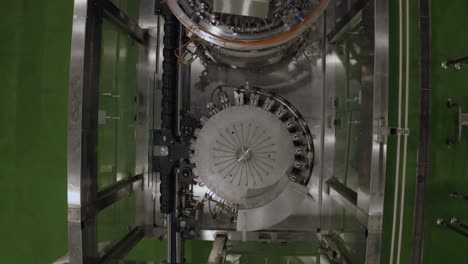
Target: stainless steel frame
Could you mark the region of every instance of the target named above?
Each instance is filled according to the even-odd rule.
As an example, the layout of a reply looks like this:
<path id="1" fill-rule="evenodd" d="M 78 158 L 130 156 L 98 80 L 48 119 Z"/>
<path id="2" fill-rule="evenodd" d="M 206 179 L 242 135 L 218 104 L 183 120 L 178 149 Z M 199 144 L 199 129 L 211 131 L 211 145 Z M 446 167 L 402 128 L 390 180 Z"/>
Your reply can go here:
<path id="1" fill-rule="evenodd" d="M 137 89 L 138 96 L 137 107 L 136 148 L 136 173 L 143 173 L 144 179 L 143 192 L 137 194 L 137 206 L 136 219 L 137 225 L 143 227 L 146 235 L 152 232 L 153 225 L 157 224 L 154 219 L 154 208 L 156 200 L 154 199 L 159 187 L 157 176 L 153 172 L 152 163 L 148 161 L 152 155 L 150 146 L 152 131 L 158 120 L 154 120 L 155 115 L 154 102 L 156 101 L 155 94 L 158 82 L 157 74 L 161 67 L 158 63 L 158 42 L 161 32 L 160 28 L 161 20 L 159 16 L 155 16 L 154 12 L 155 0 L 140 0 L 139 21 L 139 25 L 148 32 L 148 46 L 144 47 L 140 45 L 139 50 L 137 69 L 138 78 Z"/>
<path id="2" fill-rule="evenodd" d="M 160 213 L 157 199 L 159 184 L 158 175 L 153 173 L 149 160 L 152 155 L 150 132 L 158 125 L 158 120 L 153 117 L 156 107 L 151 103 L 160 99 L 158 88 L 160 84 L 162 49 L 161 41 L 163 19 L 153 13 L 156 0 L 140 0 L 140 17 L 138 26 L 113 5 L 96 5 L 94 0 L 75 0 L 70 75 L 68 146 L 68 183 L 69 263 L 95 263 L 121 257 L 143 237 L 165 236 L 164 215 Z M 273 67 L 269 72 L 253 72 L 242 69 L 196 63 L 184 69 L 184 75 L 190 85 L 190 109 L 199 117 L 203 114 L 209 89 L 222 83 L 237 86 L 247 82 L 273 90 L 291 101 L 305 117 L 314 135 L 317 156 L 309 192 L 315 199 L 310 199 L 296 210 L 294 214 L 281 224 L 260 232 L 235 232 L 235 225 L 222 225 L 213 221 L 204 221 L 201 226 L 202 239 L 213 240 L 219 230 L 227 231 L 229 239 L 240 240 L 252 240 L 287 241 L 299 239 L 306 241 L 316 241 L 315 231 L 325 234 L 330 230 L 327 200 L 340 200 L 344 196 L 337 190 L 329 196 L 323 186 L 324 182 L 334 175 L 333 166 L 333 146 L 334 128 L 332 124 L 334 90 L 336 85 L 330 77 L 334 70 L 328 66 L 327 55 L 320 61 L 298 60 L 291 64 Z M 136 176 L 120 182 L 100 192 L 97 187 L 97 161 L 98 93 L 102 19 L 109 19 L 142 45 L 139 50 L 137 99 L 136 158 Z M 367 115 L 362 144 L 364 158 L 371 161 L 361 165 L 360 183 L 356 199 L 345 199 L 340 205 L 357 213 L 356 217 L 368 231 L 366 255 L 366 263 L 380 263 L 380 256 L 384 190 L 386 163 L 386 136 L 381 134 L 387 126 L 388 78 L 388 0 L 369 0 L 367 4 L 353 16 L 352 23 L 358 17 L 362 18 L 367 39 L 363 83 L 363 101 L 368 102 L 363 109 Z M 98 252 L 97 228 L 97 215 L 99 211 L 132 193 L 137 193 L 137 217 L 134 229 L 104 253 Z M 323 32 L 316 32 L 321 38 L 327 35 L 333 11 L 330 7 L 321 24 Z M 332 42 L 324 42 L 322 51 L 326 54 Z M 329 40 L 334 42 L 343 32 L 345 27 Z M 208 220 L 210 212 L 203 212 Z"/>
<path id="3" fill-rule="evenodd" d="M 135 23 L 117 7 L 109 1 L 76 0 L 74 6 L 74 15 L 72 37 L 69 96 L 68 155 L 68 211 L 69 263 L 100 263 L 121 257 L 142 239 L 144 233 L 142 227 L 136 227 L 122 239 L 103 252 L 98 252 L 97 225 L 97 216 L 98 212 L 135 192 L 141 192 L 143 183 L 148 181 L 148 152 L 144 147 L 148 141 L 149 104 L 146 95 L 149 88 L 149 83 L 140 83 L 138 91 L 138 128 L 136 133 L 139 149 L 137 149 L 137 167 L 138 175 L 121 181 L 103 190 L 98 192 L 97 181 L 98 110 L 101 47 L 101 27 L 103 19 L 107 19 L 129 35 L 146 49 L 149 37 L 148 31 L 144 30 Z"/>
<path id="4" fill-rule="evenodd" d="M 364 36 L 362 50 L 363 58 L 361 87 L 362 91 L 360 149 L 359 180 L 358 189 L 353 191 L 329 178 L 326 190 L 326 200 L 322 206 L 329 206 L 329 197 L 348 212 L 352 213 L 354 217 L 367 231 L 365 258 L 365 263 L 380 263 L 385 180 L 386 173 L 387 143 L 387 136 L 384 132 L 388 125 L 388 82 L 389 60 L 389 19 L 388 15 L 389 5 L 388 0 L 356 1 L 354 8 L 350 8 L 348 13 L 341 20 L 328 34 L 329 49 L 339 41 L 346 33 L 346 29 L 352 29 L 361 18 Z M 337 86 L 332 77 L 337 69 L 331 60 L 327 65 L 327 87 L 332 90 Z M 333 115 L 333 109 L 327 109 L 325 115 Z M 333 215 L 329 215 L 325 220 L 329 222 Z M 332 227 L 325 222 L 324 227 Z M 324 211 L 323 216 L 331 213 Z"/>
<path id="5" fill-rule="evenodd" d="M 368 212 L 369 218 L 367 227 L 368 231 L 366 258 L 366 263 L 380 263 L 381 251 L 385 185 L 387 150 L 387 136 L 382 134 L 382 128 L 388 127 L 388 114 L 389 64 L 389 0 L 376 0 L 370 2 L 368 7 L 364 9 L 363 16 L 365 28 L 372 40 L 373 54 L 370 58 L 374 62 L 368 66 L 373 76 L 372 88 L 373 92 L 372 120 L 372 154 L 371 163 L 369 164 L 371 173 L 366 180 L 370 183 L 360 190 L 358 197 L 358 207 Z M 366 22 L 366 17 L 374 17 L 374 22 Z M 363 199 L 359 200 L 359 194 L 363 193 L 367 201 Z"/>
<path id="6" fill-rule="evenodd" d="M 99 60 L 100 58 L 101 26 L 102 12 L 90 1 L 75 1 L 72 42 L 72 52 L 70 72 L 69 103 L 68 148 L 68 211 L 69 257 L 70 263 L 77 263 L 94 262 L 98 259 L 97 225 L 96 218 L 97 212 L 94 208 L 94 203 L 97 198 L 97 155 L 96 150 L 97 144 L 98 108 Z"/>
<path id="7" fill-rule="evenodd" d="M 305 20 L 294 27 L 287 26 L 282 28 L 278 35 L 270 35 L 271 31 L 264 34 L 260 34 L 256 37 L 248 36 L 244 36 L 238 41 L 231 41 L 231 36 L 226 32 L 221 31 L 220 29 L 208 23 L 201 21 L 199 22 L 200 24 L 195 23 L 190 16 L 186 14 L 184 10 L 180 4 L 184 5 L 186 3 L 175 0 L 168 0 L 167 4 L 174 14 L 185 27 L 192 32 L 209 43 L 212 43 L 218 46 L 233 50 L 261 50 L 276 47 L 287 43 L 296 38 L 306 31 L 312 24 L 316 23 L 318 19 L 327 6 L 328 6 L 329 0 L 319 0 L 316 8 Z M 257 39 L 260 35 L 262 38 Z M 190 10 L 189 6 L 185 6 Z M 272 30 L 276 33 L 277 30 Z"/>

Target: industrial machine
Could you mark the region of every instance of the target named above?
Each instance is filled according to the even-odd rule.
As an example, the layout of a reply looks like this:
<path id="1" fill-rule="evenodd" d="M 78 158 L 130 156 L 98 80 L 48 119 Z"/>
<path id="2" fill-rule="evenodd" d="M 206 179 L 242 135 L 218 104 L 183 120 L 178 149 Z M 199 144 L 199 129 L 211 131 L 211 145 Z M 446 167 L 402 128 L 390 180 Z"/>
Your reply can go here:
<path id="1" fill-rule="evenodd" d="M 103 263 L 123 259 L 142 239 L 157 238 L 167 241 L 166 263 L 188 263 L 184 245 L 187 241 L 214 240 L 213 247 L 206 263 L 242 263 L 242 253 L 229 252 L 236 243 L 267 242 L 280 246 L 290 242 L 308 244 L 312 254 L 278 259 L 265 257 L 260 263 L 339 263 L 379 263 L 383 204 L 387 128 L 386 111 L 388 52 L 388 1 L 288 0 L 140 0 L 138 21 L 111 0 L 94 1 L 75 1 L 70 90 L 68 177 L 69 223 L 69 254 L 64 263 Z M 97 187 L 103 166 L 98 151 L 101 128 L 109 122 L 126 122 L 119 117 L 107 116 L 103 109 L 100 82 L 106 49 L 102 46 L 104 21 L 109 22 L 130 37 L 137 54 L 135 96 L 135 119 L 128 122 L 135 127 L 135 169 L 130 177 L 121 177 L 108 186 Z M 134 226 L 117 241 L 100 241 L 99 236 L 99 212 L 129 197 L 134 197 Z M 118 94 L 106 93 L 107 98 L 121 98 Z"/>

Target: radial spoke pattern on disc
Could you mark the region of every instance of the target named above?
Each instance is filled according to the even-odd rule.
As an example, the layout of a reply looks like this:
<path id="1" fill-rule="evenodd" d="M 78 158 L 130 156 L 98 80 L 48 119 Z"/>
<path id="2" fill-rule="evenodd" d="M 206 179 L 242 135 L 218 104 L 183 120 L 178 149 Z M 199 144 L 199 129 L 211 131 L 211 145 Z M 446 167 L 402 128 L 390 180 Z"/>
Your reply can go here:
<path id="1" fill-rule="evenodd" d="M 275 149 L 276 145 L 265 129 L 260 129 L 257 125 L 250 123 L 237 123 L 228 128 L 220 133 L 212 148 L 216 168 L 220 176 L 224 179 L 229 179 L 230 182 L 240 186 L 241 185 L 255 187 L 258 183 L 263 182 L 264 178 L 271 174 L 276 162 L 275 156 L 276 152 Z"/>

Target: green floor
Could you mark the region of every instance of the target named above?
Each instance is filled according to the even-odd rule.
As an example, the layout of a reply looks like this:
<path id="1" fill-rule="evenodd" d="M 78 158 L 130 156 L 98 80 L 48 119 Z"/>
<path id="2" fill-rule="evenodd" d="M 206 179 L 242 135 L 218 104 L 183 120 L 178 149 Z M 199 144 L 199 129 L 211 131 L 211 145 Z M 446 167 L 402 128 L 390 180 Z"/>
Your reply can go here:
<path id="1" fill-rule="evenodd" d="M 402 55 L 402 70 L 401 83 L 402 87 L 401 96 L 402 102 L 400 127 L 405 128 L 405 115 L 408 114 L 408 126 L 409 132 L 406 152 L 404 144 L 404 137 L 401 137 L 400 150 L 399 177 L 398 186 L 396 181 L 397 143 L 397 137 L 389 137 L 388 144 L 388 151 L 384 217 L 381 263 L 390 263 L 391 256 L 392 232 L 394 232 L 394 240 L 393 263 L 411 263 L 413 219 L 415 188 L 417 169 L 417 155 L 419 136 L 419 101 L 420 93 L 419 70 L 419 13 L 417 1 L 410 1 L 409 10 L 410 15 L 409 24 L 409 55 L 406 46 L 407 35 L 406 24 L 406 16 L 403 16 Z M 399 32 L 399 6 L 398 1 L 390 1 L 390 56 L 390 60 L 389 117 L 389 127 L 398 127 L 399 77 L 399 47 L 400 43 Z M 395 204 L 394 195 L 398 187 L 398 197 L 396 209 L 396 214 L 394 214 Z M 406 153 L 406 180 L 403 182 L 405 151 Z M 396 246 L 399 240 L 399 233 L 401 233 L 401 249 L 399 254 Z M 402 8 L 403 15 L 407 11 L 405 1 Z M 409 57 L 409 69 L 406 65 L 407 56 Z M 406 80 L 409 85 L 409 89 L 406 93 Z M 403 214 L 402 225 L 400 225 L 401 212 Z M 404 106 L 408 99 L 408 109 Z M 395 229 L 392 228 L 395 219 Z M 405 190 L 403 195 L 403 186 Z M 404 203 L 402 201 L 404 195 Z"/>
<path id="2" fill-rule="evenodd" d="M 447 219 L 456 216 L 462 221 L 468 218 L 468 205 L 466 201 L 455 201 L 449 197 L 449 193 L 456 191 L 467 194 L 468 190 L 468 172 L 465 165 L 468 157 L 466 141 L 462 140 L 462 144 L 453 149 L 447 149 L 445 142 L 448 136 L 455 136 L 456 114 L 448 110 L 446 104 L 449 97 L 462 101 L 468 99 L 468 93 L 464 86 L 468 83 L 468 74 L 464 71 L 443 71 L 440 66 L 441 62 L 448 59 L 462 57 L 468 55 L 466 27 L 468 20 L 466 13 L 468 9 L 468 2 L 461 0 L 448 1 L 432 0 L 432 89 L 430 159 L 430 173 L 428 181 L 427 203 L 424 232 L 425 237 L 423 250 L 424 254 L 423 263 L 468 263 L 468 240 L 458 234 L 436 225 L 436 219 L 440 217 Z M 406 187 L 404 207 L 404 219 L 402 229 L 403 236 L 400 263 L 411 263 L 413 236 L 413 221 L 416 175 L 417 150 L 419 123 L 419 94 L 420 90 L 419 73 L 419 7 L 417 1 L 410 1 L 410 27 L 409 118 L 410 135 L 408 141 Z M 395 156 L 391 154 L 396 152 L 396 139 L 392 138 L 389 142 L 388 153 L 388 171 L 386 184 L 383 253 L 381 263 L 389 263 L 395 181 Z M 391 1 L 391 44 L 391 58 L 398 57 L 398 1 Z M 390 78 L 390 94 L 391 102 L 397 102 L 398 94 L 395 90 L 398 86 L 398 78 Z M 390 126 L 395 126 L 396 122 L 398 107 L 391 103 L 389 107 Z M 398 76 L 398 60 L 391 60 L 391 76 Z M 400 177 L 400 193 L 398 203 L 401 203 L 401 195 L 402 182 Z M 401 207 L 397 207 L 397 221 L 400 216 Z M 404 61 L 407 55 L 405 51 L 403 55 Z M 406 75 L 406 66 L 402 75 Z M 405 34 L 402 43 L 406 42 Z M 402 12 L 406 12 L 405 5 Z M 394 260 L 396 261 L 396 250 Z M 405 96 L 403 92 L 403 101 Z"/>
<path id="3" fill-rule="evenodd" d="M 52 0 L 42 1 L 17 0 L 13 1 L 2 1 L 0 11 L 0 128 L 0 192 L 2 198 L 0 202 L 0 263 L 50 263 L 67 251 L 67 227 L 66 176 L 68 82 L 73 1 Z"/>
<path id="4" fill-rule="evenodd" d="M 139 243 L 136 248 L 133 249 L 126 258 L 126 260 L 133 261 L 146 261 L 161 262 L 167 260 L 167 241 L 163 240 L 155 239 L 145 239 Z M 185 253 L 187 264 L 206 264 L 209 255 L 212 247 L 212 241 L 187 241 L 185 245 Z"/>
<path id="5" fill-rule="evenodd" d="M 441 69 L 440 64 L 444 60 L 468 56 L 468 33 L 467 29 L 468 21 L 468 1 L 460 0 L 445 1 L 441 0 L 432 0 L 432 43 L 433 47 L 432 54 L 433 58 L 432 69 L 432 101 L 431 156 L 430 175 L 428 193 L 428 205 L 426 213 L 424 259 L 424 263 L 450 263 L 468 263 L 468 239 L 446 229 L 438 227 L 435 223 L 437 218 L 442 217 L 448 220 L 452 217 L 458 217 L 462 223 L 468 223 L 468 201 L 453 200 L 449 197 L 449 193 L 456 192 L 468 194 L 468 131 L 463 132 L 461 144 L 449 150 L 445 145 L 446 138 L 454 136 L 457 116 L 454 112 L 447 109 L 446 104 L 448 98 L 458 101 L 464 110 L 468 112 L 468 67 L 460 71 L 450 70 L 446 71 Z"/>

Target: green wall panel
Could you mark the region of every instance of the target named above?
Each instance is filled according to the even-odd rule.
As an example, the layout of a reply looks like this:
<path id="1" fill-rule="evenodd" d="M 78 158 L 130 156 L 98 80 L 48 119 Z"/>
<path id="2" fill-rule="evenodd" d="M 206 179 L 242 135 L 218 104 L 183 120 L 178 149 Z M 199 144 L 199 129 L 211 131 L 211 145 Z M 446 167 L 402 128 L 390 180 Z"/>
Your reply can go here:
<path id="1" fill-rule="evenodd" d="M 2 199 L 0 201 L 0 263 L 49 263 L 61 256 L 67 251 L 66 154 L 67 113 L 69 62 L 73 1 L 52 0 L 40 1 L 17 0 L 15 1 L 2 1 L 0 11 L 0 92 L 0 191 Z"/>
<path id="2" fill-rule="evenodd" d="M 0 89 L 2 93 L 0 100 L 0 120 L 2 124 L 0 132 L 0 190 L 2 194 L 0 221 L 2 238 L 0 244 L 0 263 L 50 263 L 67 253 L 67 216 L 66 185 L 68 86 L 73 1 L 61 1 L 57 0 L 35 1 L 3 1 L 1 10 L 0 27 Z M 119 31 L 110 24 L 104 23 L 103 74 L 100 94 L 107 90 L 120 98 L 100 97 L 101 109 L 109 110 L 109 116 L 118 116 L 120 120 L 108 122 L 110 128 L 100 129 L 100 152 L 111 161 L 111 166 L 101 168 L 100 172 L 111 169 L 107 178 L 99 179 L 102 187 L 134 174 L 134 139 L 137 44 L 130 40 L 127 35 Z M 117 239 L 134 224 L 134 197 L 106 209 L 99 217 L 100 239 L 104 241 Z M 113 1 L 134 18 L 138 18 L 138 1 L 122 1 Z"/>
<path id="3" fill-rule="evenodd" d="M 442 217 L 448 222 L 452 216 L 459 218 L 462 223 L 468 224 L 468 201 L 450 199 L 449 193 L 456 192 L 468 194 L 468 170 L 467 166 L 468 154 L 468 135 L 466 129 L 463 133 L 461 144 L 449 150 L 445 144 L 447 137 L 453 137 L 455 133 L 457 114 L 446 107 L 447 98 L 451 98 L 460 103 L 464 112 L 468 111 L 468 80 L 467 67 L 460 71 L 452 70 L 443 70 L 440 66 L 441 62 L 450 59 L 468 56 L 468 48 L 467 43 L 468 37 L 466 27 L 468 23 L 468 1 L 462 0 L 453 0 L 449 2 L 440 0 L 432 0 L 432 99 L 430 175 L 428 182 L 428 196 L 425 229 L 424 264 L 447 263 L 468 263 L 468 239 L 445 228 L 436 225 L 436 219 Z"/>

